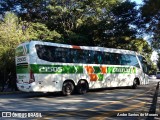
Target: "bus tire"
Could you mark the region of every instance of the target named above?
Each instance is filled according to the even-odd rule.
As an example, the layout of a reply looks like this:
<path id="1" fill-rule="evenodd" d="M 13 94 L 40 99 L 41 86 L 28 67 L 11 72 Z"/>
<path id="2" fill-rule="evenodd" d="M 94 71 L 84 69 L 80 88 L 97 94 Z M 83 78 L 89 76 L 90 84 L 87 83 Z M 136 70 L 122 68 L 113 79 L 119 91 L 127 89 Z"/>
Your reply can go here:
<path id="1" fill-rule="evenodd" d="M 138 85 L 138 81 L 135 79 L 134 79 L 132 87 L 134 89 L 136 89 Z"/>
<path id="2" fill-rule="evenodd" d="M 66 96 L 68 96 L 72 94 L 74 90 L 74 84 L 70 81 L 65 81 L 63 84 L 62 90 L 62 94 Z"/>
<path id="3" fill-rule="evenodd" d="M 89 88 L 88 83 L 84 80 L 80 80 L 77 85 L 77 90 L 78 94 L 83 94 L 87 93 L 87 92 Z"/>

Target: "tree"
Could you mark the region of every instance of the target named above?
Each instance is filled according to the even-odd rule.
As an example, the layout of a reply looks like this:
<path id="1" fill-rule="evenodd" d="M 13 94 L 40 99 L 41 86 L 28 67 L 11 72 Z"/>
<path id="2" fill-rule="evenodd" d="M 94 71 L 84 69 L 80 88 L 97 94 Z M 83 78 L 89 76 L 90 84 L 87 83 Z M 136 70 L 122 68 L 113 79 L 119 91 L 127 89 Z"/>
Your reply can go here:
<path id="1" fill-rule="evenodd" d="M 142 15 L 144 20 L 145 28 L 147 33 L 151 35 L 149 36 L 154 36 L 151 39 L 152 46 L 156 49 L 159 49 L 160 47 L 160 1 L 158 0 L 144 0 L 144 4 L 141 9 L 142 11 Z"/>
<path id="2" fill-rule="evenodd" d="M 160 53 L 158 53 L 158 58 L 157 65 L 159 72 L 160 70 Z"/>
<path id="3" fill-rule="evenodd" d="M 6 13 L 5 18 L 4 16 L 4 21 L 0 23 L 0 43 L 1 41 L 0 48 L 0 52 L 1 50 L 0 55 L 0 69 L 3 70 L 3 77 L 4 77 L 2 81 L 3 87 L 4 85 L 4 83 L 7 78 L 7 76 L 10 72 L 14 72 L 15 73 L 14 56 L 14 50 L 16 45 L 20 43 L 20 39 L 19 35 L 20 37 L 22 33 L 20 30 L 20 27 L 18 23 L 18 19 L 16 15 L 12 13 Z"/>
<path id="4" fill-rule="evenodd" d="M 4 17 L 3 21 L 0 22 L 0 55 L 0 69 L 3 70 L 3 77 L 4 77 L 3 81 L 4 81 L 7 79 L 7 75 L 12 72 L 15 76 L 15 49 L 20 43 L 31 40 L 55 40 L 55 42 L 58 42 L 58 40 L 61 36 L 60 34 L 55 31 L 49 31 L 45 24 L 22 21 L 13 13 L 11 12 L 7 12 Z"/>
<path id="5" fill-rule="evenodd" d="M 101 25 L 104 30 L 103 31 L 103 36 L 105 36 L 101 39 L 104 41 L 100 43 L 104 43 L 104 46 L 108 47 L 119 48 L 127 49 L 131 49 L 131 44 L 130 44 L 132 40 L 136 38 L 137 31 L 137 27 L 135 23 L 137 22 L 138 16 L 138 11 L 139 10 L 135 9 L 136 5 L 134 2 L 127 1 L 120 3 L 118 6 L 114 6 L 109 15 L 109 18 L 106 18 L 106 20 L 102 21 Z"/>
<path id="6" fill-rule="evenodd" d="M 63 39 L 62 42 L 65 43 L 72 44 L 87 45 L 96 45 L 93 43 L 97 40 L 94 40 L 97 38 L 95 33 L 97 28 L 98 22 L 100 22 L 103 17 L 104 13 L 108 12 L 113 5 L 117 4 L 118 0 L 75 0 L 71 1 L 67 0 L 68 1 L 64 0 L 59 1 L 57 0 L 51 0 L 48 7 L 48 20 L 46 25 L 47 25 L 50 30 L 55 30 L 59 33 L 63 35 Z"/>
<path id="7" fill-rule="evenodd" d="M 36 22 L 43 21 L 43 22 L 45 21 L 47 16 L 46 11 L 46 7 L 48 4 L 50 0 L 0 0 L 0 14 L 4 15 L 6 11 L 7 12 L 10 12 L 8 11 L 16 13 L 23 21 L 32 22 Z"/>
<path id="8" fill-rule="evenodd" d="M 0 0 L 0 12 L 1 16 L 3 14 L 5 14 L 5 12 L 14 10 L 16 5 L 16 1 L 18 0 Z"/>

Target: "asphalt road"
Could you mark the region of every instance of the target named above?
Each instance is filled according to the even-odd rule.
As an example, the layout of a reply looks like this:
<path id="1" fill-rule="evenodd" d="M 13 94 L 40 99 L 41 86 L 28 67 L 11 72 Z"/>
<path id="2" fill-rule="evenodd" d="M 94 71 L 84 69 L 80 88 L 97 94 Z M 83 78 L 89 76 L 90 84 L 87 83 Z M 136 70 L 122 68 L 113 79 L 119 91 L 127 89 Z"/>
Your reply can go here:
<path id="1" fill-rule="evenodd" d="M 62 96 L 62 95 L 58 93 L 51 94 L 51 93 L 47 94 L 41 93 L 23 93 L 4 95 L 0 95 L 0 111 L 3 112 L 7 112 L 11 113 L 11 119 L 16 118 L 39 119 L 70 119 L 68 120 L 75 119 L 80 119 L 101 120 L 105 119 L 110 120 L 118 119 L 127 120 L 134 120 L 149 119 L 147 120 L 154 119 L 160 119 L 158 115 L 160 111 L 160 96 L 159 92 L 158 85 L 159 80 L 150 80 L 150 84 L 148 85 L 139 86 L 137 89 L 132 89 L 128 87 L 107 89 L 90 91 L 87 94 L 81 95 Z M 6 113 L 3 113 L 3 119 L 10 118 L 10 116 L 6 118 Z"/>

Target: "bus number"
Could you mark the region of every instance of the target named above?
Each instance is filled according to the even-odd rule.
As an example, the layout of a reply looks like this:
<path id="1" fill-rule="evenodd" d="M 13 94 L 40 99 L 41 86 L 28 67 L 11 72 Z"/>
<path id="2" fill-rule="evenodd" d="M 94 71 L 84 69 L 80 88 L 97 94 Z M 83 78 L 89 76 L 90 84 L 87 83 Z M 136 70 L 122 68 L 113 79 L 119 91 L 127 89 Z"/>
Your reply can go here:
<path id="1" fill-rule="evenodd" d="M 26 57 L 20 57 L 22 58 L 17 58 L 17 62 L 22 62 L 26 61 Z"/>

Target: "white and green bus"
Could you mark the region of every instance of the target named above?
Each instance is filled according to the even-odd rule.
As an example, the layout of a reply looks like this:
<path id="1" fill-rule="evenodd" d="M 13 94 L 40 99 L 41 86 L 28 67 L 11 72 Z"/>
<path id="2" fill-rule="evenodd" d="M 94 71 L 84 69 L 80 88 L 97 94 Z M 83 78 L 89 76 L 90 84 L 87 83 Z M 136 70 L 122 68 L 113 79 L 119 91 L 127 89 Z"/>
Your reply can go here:
<path id="1" fill-rule="evenodd" d="M 135 89 L 139 85 L 144 85 L 149 83 L 147 72 L 147 64 L 144 57 L 137 53 L 133 51 L 100 47 L 79 46 L 62 44 L 48 42 L 36 41 L 29 41 L 31 42 L 26 42 L 19 45 L 16 49 L 16 62 L 17 82 L 17 86 L 19 90 L 29 92 L 31 91 L 36 92 L 55 92 L 62 91 L 63 95 L 68 95 L 72 94 L 76 89 L 78 93 L 82 94 L 86 93 L 88 89 L 104 88 L 113 87 L 130 86 Z"/>

